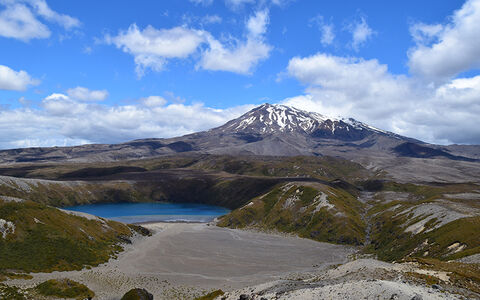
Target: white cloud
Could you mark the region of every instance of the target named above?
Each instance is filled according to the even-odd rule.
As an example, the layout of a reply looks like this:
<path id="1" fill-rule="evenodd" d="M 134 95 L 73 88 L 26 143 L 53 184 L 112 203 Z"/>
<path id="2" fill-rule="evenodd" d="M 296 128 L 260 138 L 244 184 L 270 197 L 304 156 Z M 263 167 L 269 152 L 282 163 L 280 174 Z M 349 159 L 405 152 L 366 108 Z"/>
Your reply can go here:
<path id="1" fill-rule="evenodd" d="M 194 15 L 190 13 L 186 13 L 182 15 L 182 19 L 183 27 L 194 27 L 196 26 L 201 28 L 209 25 L 222 23 L 223 19 L 218 15 L 203 15 L 205 16 Z"/>
<path id="2" fill-rule="evenodd" d="M 222 22 L 222 18 L 220 16 L 216 15 L 206 15 L 201 19 L 201 23 L 204 24 L 217 24 Z"/>
<path id="3" fill-rule="evenodd" d="M 64 94 L 58 93 L 53 93 L 45 98 L 42 102 L 42 106 L 45 110 L 50 116 L 55 116 L 68 118 L 68 116 L 72 116 L 81 112 L 85 112 L 87 105 L 82 103 L 77 102 Z"/>
<path id="4" fill-rule="evenodd" d="M 229 8 L 234 11 L 238 11 L 242 9 L 247 5 L 257 4 L 257 6 L 262 7 L 273 5 L 282 6 L 280 7 L 285 6 L 289 3 L 294 1 L 296 0 L 224 0 L 226 6 Z"/>
<path id="5" fill-rule="evenodd" d="M 66 100 L 69 100 L 69 97 L 67 95 L 59 93 L 55 93 L 51 94 L 44 99 L 44 102 L 47 101 Z"/>
<path id="6" fill-rule="evenodd" d="M 435 24 L 431 25 L 422 23 L 416 23 L 410 27 L 410 32 L 413 38 L 416 43 L 425 44 L 435 41 L 437 35 L 443 30 L 443 26 L 439 24 Z"/>
<path id="7" fill-rule="evenodd" d="M 272 47 L 264 42 L 264 38 L 269 20 L 268 17 L 268 11 L 259 11 L 247 20 L 246 26 L 247 32 L 245 41 L 234 40 L 233 45 L 225 45 L 211 36 L 207 37 L 209 48 L 202 53 L 201 61 L 197 64 L 197 68 L 216 71 L 227 71 L 242 74 L 250 74 L 259 62 L 269 57 Z"/>
<path id="8" fill-rule="evenodd" d="M 39 85 L 39 80 L 31 78 L 29 74 L 22 70 L 16 71 L 4 65 L 0 65 L 0 90 L 9 90 L 22 91 L 26 90 L 29 85 Z"/>
<path id="9" fill-rule="evenodd" d="M 107 98 L 108 96 L 108 91 L 106 90 L 90 90 L 87 88 L 78 86 L 78 87 L 70 89 L 67 90 L 67 92 L 68 96 L 74 99 L 84 101 L 101 101 Z"/>
<path id="10" fill-rule="evenodd" d="M 213 0 L 191 0 L 189 1 L 197 5 L 209 6 L 210 5 L 213 3 Z"/>
<path id="11" fill-rule="evenodd" d="M 48 5 L 45 0 L 26 0 L 26 2 L 30 3 L 35 9 L 38 15 L 44 18 L 49 21 L 58 23 L 66 29 L 70 29 L 81 26 L 81 24 L 79 20 L 70 16 L 63 14 L 58 13 L 52 10 Z"/>
<path id="12" fill-rule="evenodd" d="M 33 38 L 48 38 L 51 33 L 47 26 L 38 21 L 29 8 L 22 4 L 10 5 L 4 10 L 0 12 L 0 35 L 5 37 L 18 39 L 24 41 L 28 41 Z"/>
<path id="13" fill-rule="evenodd" d="M 140 99 L 140 100 L 145 106 L 150 107 L 155 107 L 164 106 L 167 102 L 167 100 L 160 96 L 151 96 L 144 98 Z"/>
<path id="14" fill-rule="evenodd" d="M 249 40 L 231 49 L 227 48 L 218 41 L 214 40 L 210 40 L 210 48 L 205 52 L 199 65 L 203 69 L 215 71 L 227 71 L 240 74 L 250 74 L 258 62 L 268 57 L 271 47 L 261 42 L 253 40 Z"/>
<path id="15" fill-rule="evenodd" d="M 294 0 L 271 0 L 271 3 L 275 5 L 282 6 L 284 6 L 291 2 L 296 1 Z"/>
<path id="16" fill-rule="evenodd" d="M 375 33 L 368 25 L 364 17 L 361 17 L 360 20 L 352 24 L 350 24 L 349 28 L 348 28 L 352 35 L 352 40 L 351 45 L 355 51 L 358 51 L 360 47 L 364 45 Z"/>
<path id="17" fill-rule="evenodd" d="M 120 31 L 118 35 L 113 37 L 108 35 L 105 37 L 106 43 L 113 44 L 125 52 L 133 55 L 135 62 L 137 75 L 140 77 L 144 75 L 145 70 L 149 68 L 155 71 L 161 71 L 169 59 L 180 58 L 185 58 L 194 53 L 199 46 L 205 40 L 205 32 L 200 30 L 194 30 L 182 27 L 176 27 L 169 29 L 157 29 L 149 25 L 144 30 L 139 30 L 136 24 L 131 24 L 127 31 Z"/>
<path id="18" fill-rule="evenodd" d="M 382 65 L 376 60 L 367 60 L 332 56 L 320 53 L 309 57 L 301 58 L 297 57 L 290 60 L 287 70 L 289 74 L 306 85 L 305 95 L 286 99 L 282 102 L 287 104 L 333 116 L 353 117 L 377 127 L 430 142 L 445 143 L 480 143 L 480 129 L 477 125 L 480 112 L 480 76 L 470 78 L 456 79 L 438 87 L 427 86 L 419 83 L 413 78 L 391 74 L 386 65 Z"/>
<path id="19" fill-rule="evenodd" d="M 37 146 L 68 145 L 86 143 L 117 143 L 139 138 L 170 137 L 177 136 L 208 129 L 221 125 L 231 119 L 237 117 L 253 107 L 249 105 L 234 107 L 227 109 L 213 109 L 200 104 L 187 105 L 178 103 L 166 105 L 161 97 L 153 96 L 141 99 L 138 105 L 109 106 L 90 102 L 77 102 L 66 95 L 57 93 L 46 97 L 42 102 L 41 108 L 36 109 L 28 108 L 9 109 L 0 111 L 0 148 L 28 147 Z"/>
<path id="20" fill-rule="evenodd" d="M 334 30 L 334 28 L 332 24 L 325 24 L 321 26 L 321 34 L 322 32 L 321 43 L 324 45 L 328 45 L 332 44 L 335 37 Z"/>
<path id="21" fill-rule="evenodd" d="M 234 10 L 241 8 L 246 4 L 250 4 L 255 3 L 255 0 L 225 0 L 225 4 L 228 5 L 226 6 Z"/>
<path id="22" fill-rule="evenodd" d="M 253 38 L 257 38 L 262 36 L 262 35 L 266 33 L 268 22 L 269 24 L 269 18 L 268 11 L 264 10 L 265 11 L 257 11 L 256 14 L 250 17 L 247 22 L 246 27 L 248 31 L 249 36 Z"/>
<path id="23" fill-rule="evenodd" d="M 441 82 L 447 80 L 464 71 L 474 68 L 480 68 L 480 0 L 469 0 L 449 18 L 449 23 L 442 25 L 438 24 L 430 25 L 419 23 L 412 26 L 411 31 L 417 45 L 409 51 L 409 65 L 411 72 L 436 82 Z"/>
<path id="24" fill-rule="evenodd" d="M 325 22 L 323 16 L 319 15 L 309 20 L 312 25 L 313 22 L 317 26 L 321 33 L 321 40 L 320 40 L 323 46 L 327 46 L 332 44 L 335 38 L 334 27 L 333 23 L 329 23 Z"/>
<path id="25" fill-rule="evenodd" d="M 64 28 L 69 29 L 80 26 L 80 22 L 76 19 L 67 15 L 60 14 L 50 9 L 44 0 L 7 0 L 0 2 L 6 8 L 0 12 L 0 36 L 18 39 L 26 42 L 32 39 L 36 38 L 40 39 L 47 38 L 51 35 L 51 32 L 47 26 L 38 20 L 38 16 L 51 22 L 55 22 L 63 26 Z"/>
<path id="26" fill-rule="evenodd" d="M 260 10 L 250 17 L 245 24 L 245 39 L 237 39 L 232 37 L 228 40 L 218 41 L 209 31 L 192 29 L 185 26 L 168 29 L 156 29 L 150 25 L 141 31 L 134 23 L 126 31 L 121 31 L 115 36 L 106 35 L 104 39 L 107 44 L 112 44 L 127 53 L 133 55 L 136 66 L 136 72 L 139 78 L 143 76 L 146 70 L 150 69 L 158 72 L 163 70 L 170 59 L 186 59 L 201 49 L 200 61 L 196 63 L 196 69 L 202 69 L 216 71 L 226 71 L 241 74 L 250 74 L 260 61 L 268 58 L 272 47 L 265 42 L 265 35 L 269 21 L 268 10 Z M 198 18 L 186 15 L 182 16 L 187 24 Z M 217 16 L 212 16 L 210 22 L 216 22 L 222 20 Z"/>

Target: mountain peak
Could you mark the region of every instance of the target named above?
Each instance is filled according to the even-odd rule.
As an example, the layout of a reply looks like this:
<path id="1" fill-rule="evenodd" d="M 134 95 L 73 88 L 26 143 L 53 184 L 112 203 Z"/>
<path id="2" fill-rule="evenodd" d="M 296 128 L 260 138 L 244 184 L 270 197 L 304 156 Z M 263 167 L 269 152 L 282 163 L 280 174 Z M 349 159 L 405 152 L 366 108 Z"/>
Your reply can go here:
<path id="1" fill-rule="evenodd" d="M 223 126 L 225 130 L 238 132 L 245 131 L 260 133 L 288 132 L 299 131 L 307 133 L 311 133 L 313 129 L 321 123 L 326 121 L 329 118 L 317 113 L 300 110 L 293 107 L 277 104 L 273 104 L 265 103 L 255 108 L 236 119 L 229 122 Z"/>
<path id="2" fill-rule="evenodd" d="M 301 110 L 294 107 L 278 104 L 265 103 L 253 109 L 236 119 L 230 121 L 217 129 L 225 133 L 244 133 L 260 135 L 271 134 L 294 133 L 320 138 L 347 140 L 360 140 L 371 134 L 375 133 L 393 135 L 392 133 L 386 132 L 350 118 L 336 118 L 328 117 L 319 113 Z"/>

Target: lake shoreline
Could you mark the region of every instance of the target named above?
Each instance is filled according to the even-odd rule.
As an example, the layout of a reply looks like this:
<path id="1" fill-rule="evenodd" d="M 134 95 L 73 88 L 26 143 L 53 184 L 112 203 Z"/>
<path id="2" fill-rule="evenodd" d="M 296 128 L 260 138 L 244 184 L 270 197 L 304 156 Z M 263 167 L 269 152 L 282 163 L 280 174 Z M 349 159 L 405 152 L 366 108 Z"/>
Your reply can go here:
<path id="1" fill-rule="evenodd" d="M 65 210 L 84 213 L 119 222 L 126 224 L 144 224 L 160 222 L 171 223 L 208 223 L 212 221 L 216 218 L 230 213 L 229 209 L 222 207 L 213 205 L 194 203 L 170 203 L 160 202 L 156 203 L 146 202 L 138 203 L 98 203 L 66 207 L 62 208 Z"/>
<path id="2" fill-rule="evenodd" d="M 203 222 L 201 221 L 183 221 L 179 220 L 173 221 L 164 221 L 161 220 L 157 221 L 151 221 L 139 222 L 127 223 L 125 224 L 141 225 L 139 226 L 147 225 L 166 224 L 208 224 L 212 222 L 212 221 Z"/>

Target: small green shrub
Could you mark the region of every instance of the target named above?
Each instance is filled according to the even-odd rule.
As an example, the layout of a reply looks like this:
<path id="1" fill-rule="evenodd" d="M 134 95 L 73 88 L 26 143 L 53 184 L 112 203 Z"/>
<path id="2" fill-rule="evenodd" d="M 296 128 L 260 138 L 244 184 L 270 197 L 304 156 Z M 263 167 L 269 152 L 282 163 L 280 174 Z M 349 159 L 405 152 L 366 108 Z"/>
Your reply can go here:
<path id="1" fill-rule="evenodd" d="M 38 293 L 45 296 L 50 296 L 66 298 L 85 299 L 89 299 L 93 298 L 95 294 L 88 287 L 84 285 L 69 279 L 64 279 L 56 280 L 52 279 L 44 282 L 36 286 L 35 288 Z"/>
<path id="2" fill-rule="evenodd" d="M 200 297 L 198 297 L 194 300 L 212 300 L 219 296 L 224 295 L 224 292 L 220 289 L 218 290 L 216 290 L 205 295 Z"/>

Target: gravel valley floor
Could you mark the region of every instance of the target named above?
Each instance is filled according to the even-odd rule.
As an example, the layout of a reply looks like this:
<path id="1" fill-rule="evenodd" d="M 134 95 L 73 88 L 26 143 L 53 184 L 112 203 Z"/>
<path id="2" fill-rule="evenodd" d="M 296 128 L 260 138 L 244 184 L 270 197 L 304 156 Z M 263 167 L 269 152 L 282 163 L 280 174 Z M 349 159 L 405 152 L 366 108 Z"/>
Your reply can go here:
<path id="1" fill-rule="evenodd" d="M 298 274 L 315 272 L 329 267 L 347 262 L 348 256 L 355 252 L 355 248 L 317 242 L 306 239 L 246 231 L 227 229 L 205 224 L 173 223 L 156 223 L 143 225 L 155 231 L 154 236 L 147 238 L 139 237 L 121 253 L 117 259 L 112 259 L 107 263 L 97 267 L 80 271 L 60 272 L 31 274 L 35 277 L 30 280 L 10 280 L 8 284 L 24 287 L 31 287 L 42 281 L 55 278 L 69 278 L 85 284 L 96 293 L 96 299 L 119 299 L 124 293 L 132 288 L 141 287 L 154 294 L 155 299 L 187 299 L 217 288 L 229 291 L 294 276 Z"/>

